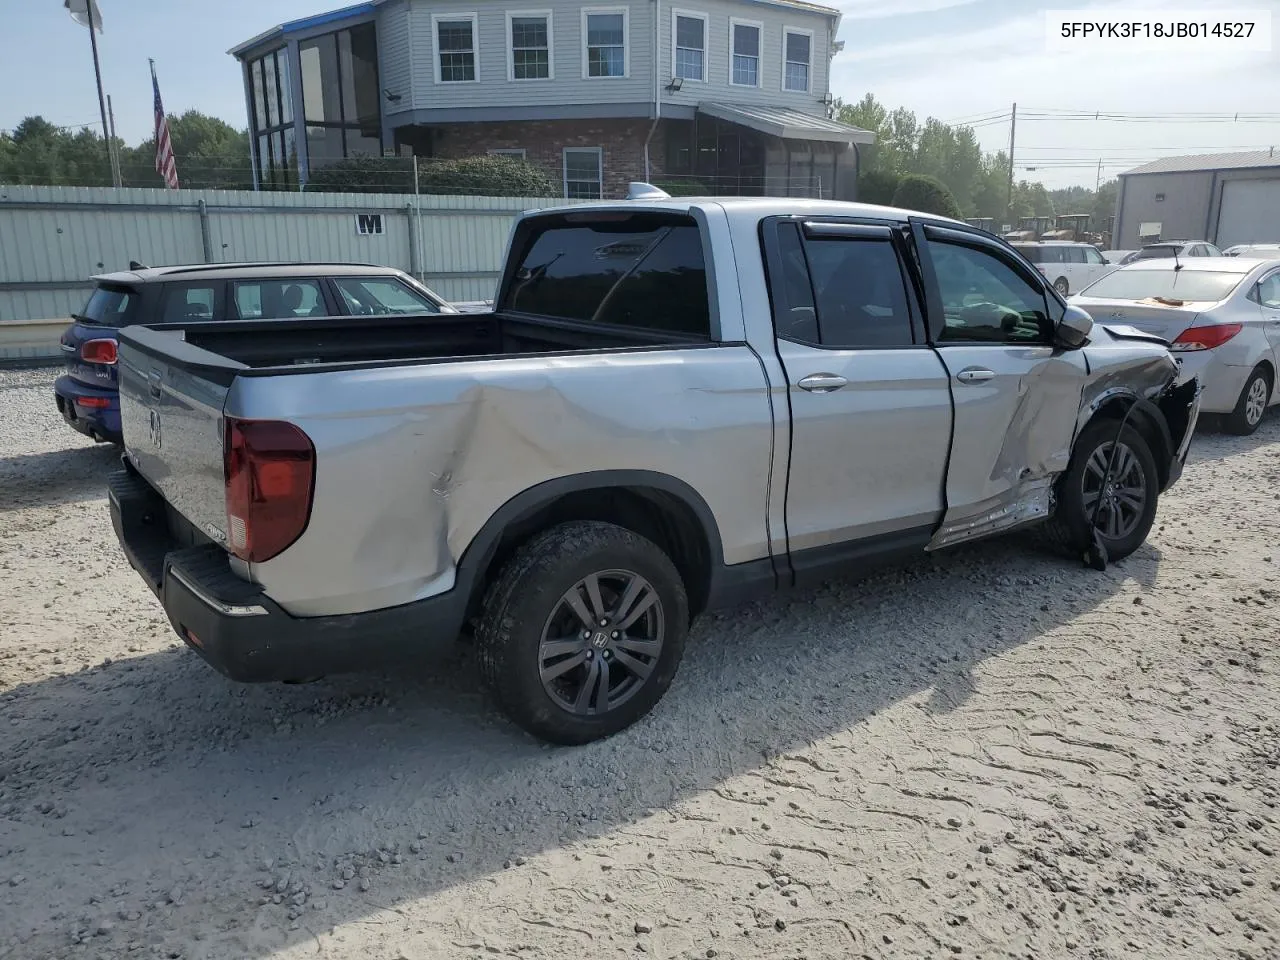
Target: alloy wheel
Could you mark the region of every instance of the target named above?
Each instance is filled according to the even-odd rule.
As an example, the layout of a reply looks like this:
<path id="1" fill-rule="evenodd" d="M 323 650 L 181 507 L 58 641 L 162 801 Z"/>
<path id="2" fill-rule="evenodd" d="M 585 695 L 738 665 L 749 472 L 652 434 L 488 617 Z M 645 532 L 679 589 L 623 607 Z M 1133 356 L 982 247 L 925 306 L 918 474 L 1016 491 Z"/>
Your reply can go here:
<path id="1" fill-rule="evenodd" d="M 588 575 L 562 594 L 544 625 L 538 654 L 539 672 L 544 691 L 562 708 L 576 715 L 599 715 L 617 708 L 637 694 L 658 665 L 663 645 L 665 621 L 662 602 L 655 587 L 637 572 L 622 570 L 607 570 Z"/>
<path id="2" fill-rule="evenodd" d="M 1246 398 L 1244 413 L 1247 423 L 1251 426 L 1255 426 L 1261 421 L 1266 409 L 1268 397 L 1268 384 L 1265 377 L 1258 375 L 1251 383 Z"/>
<path id="3" fill-rule="evenodd" d="M 1089 458 L 1083 476 L 1083 503 L 1086 515 L 1103 535 L 1110 540 L 1121 540 L 1130 535 L 1141 523 L 1147 504 L 1148 494 L 1147 481 L 1140 459 L 1126 443 L 1107 442 L 1099 445 Z M 1108 464 L 1114 454 L 1111 476 L 1105 480 Z"/>

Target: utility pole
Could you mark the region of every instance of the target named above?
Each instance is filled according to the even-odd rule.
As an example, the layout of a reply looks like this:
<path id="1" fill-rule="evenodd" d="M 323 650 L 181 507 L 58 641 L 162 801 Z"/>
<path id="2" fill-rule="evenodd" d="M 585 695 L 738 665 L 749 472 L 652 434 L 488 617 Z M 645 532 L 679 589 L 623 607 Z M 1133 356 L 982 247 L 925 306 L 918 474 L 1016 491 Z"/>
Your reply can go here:
<path id="1" fill-rule="evenodd" d="M 1012 104 L 1009 149 L 1009 167 L 1008 188 L 1006 210 L 1006 216 L 1012 224 L 1012 200 L 1014 181 L 1014 160 L 1016 129 L 1016 102 Z"/>
<path id="2" fill-rule="evenodd" d="M 87 6 L 88 23 L 101 117 L 105 145 L 108 153 L 108 160 L 114 174 L 113 151 L 110 136 L 110 132 L 103 90 L 96 33 L 100 26 L 101 21 L 94 16 L 96 4 L 91 1 Z"/>
<path id="3" fill-rule="evenodd" d="M 119 155 L 116 145 L 116 133 L 113 109 L 110 95 L 107 95 L 107 107 L 110 133 L 109 150 L 111 161 L 111 168 L 114 186 L 118 188 L 122 187 L 122 174 Z"/>
<path id="4" fill-rule="evenodd" d="M 1097 177 L 1095 187 L 1095 193 L 1097 193 L 1100 188 L 1102 173 L 1103 160 L 1100 156 L 1098 163 Z"/>

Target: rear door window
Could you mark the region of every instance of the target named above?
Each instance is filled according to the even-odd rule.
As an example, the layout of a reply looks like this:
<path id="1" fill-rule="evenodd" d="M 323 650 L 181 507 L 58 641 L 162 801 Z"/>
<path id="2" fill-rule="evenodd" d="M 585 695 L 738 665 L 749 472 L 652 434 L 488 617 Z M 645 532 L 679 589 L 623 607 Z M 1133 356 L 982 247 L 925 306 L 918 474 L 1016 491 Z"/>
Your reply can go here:
<path id="1" fill-rule="evenodd" d="M 889 239 L 848 239 L 814 238 L 805 242 L 804 250 L 808 264 L 816 313 L 819 344 L 825 347 L 846 348 L 911 346 L 913 342 L 910 317 L 901 265 Z"/>
<path id="2" fill-rule="evenodd" d="M 681 334 L 702 339 L 710 338 L 710 313 L 706 271 L 699 228 L 693 219 L 682 215 L 639 213 L 603 215 L 571 214 L 549 217 L 533 225 L 508 291 L 503 309 L 532 315 L 600 323 Z"/>
<path id="3" fill-rule="evenodd" d="M 164 297 L 161 322 L 170 323 L 213 320 L 217 316 L 218 284 L 210 283 L 167 284 Z"/>
<path id="4" fill-rule="evenodd" d="M 436 304 L 393 277 L 372 277 L 368 278 L 334 278 L 334 283 L 348 313 L 352 315 L 391 315 L 436 314 L 440 312 Z"/>
<path id="5" fill-rule="evenodd" d="M 126 326 L 133 322 L 138 308 L 139 294 L 131 288 L 114 285 L 100 285 L 91 294 L 85 306 L 75 318 L 81 321 L 103 326 L 116 328 Z"/>
<path id="6" fill-rule="evenodd" d="M 236 282 L 232 285 L 236 316 L 242 319 L 282 319 L 326 316 L 329 312 L 318 281 L 311 279 L 273 279 Z"/>

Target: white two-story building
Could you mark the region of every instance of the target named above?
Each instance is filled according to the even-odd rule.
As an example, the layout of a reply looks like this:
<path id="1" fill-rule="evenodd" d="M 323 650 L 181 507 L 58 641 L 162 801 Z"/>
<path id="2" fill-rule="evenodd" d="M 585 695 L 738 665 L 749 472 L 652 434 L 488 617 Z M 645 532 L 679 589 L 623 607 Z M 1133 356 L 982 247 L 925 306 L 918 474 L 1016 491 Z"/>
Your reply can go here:
<path id="1" fill-rule="evenodd" d="M 230 50 L 242 63 L 258 183 L 288 187 L 326 163 L 361 154 L 454 158 L 500 152 L 521 156 L 544 167 L 569 197 L 621 197 L 629 181 L 677 182 L 723 194 L 855 197 L 859 145 L 872 142 L 873 134 L 830 119 L 829 66 L 841 45 L 835 39 L 841 15 L 834 9 L 799 0 L 376 0 L 275 27 Z"/>

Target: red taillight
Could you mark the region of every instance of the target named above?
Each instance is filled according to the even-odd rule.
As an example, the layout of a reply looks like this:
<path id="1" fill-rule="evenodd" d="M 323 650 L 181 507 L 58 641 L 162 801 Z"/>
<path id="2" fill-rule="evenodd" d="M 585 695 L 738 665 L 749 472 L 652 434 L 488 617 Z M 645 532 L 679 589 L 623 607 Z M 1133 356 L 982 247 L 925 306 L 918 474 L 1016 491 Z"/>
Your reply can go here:
<path id="1" fill-rule="evenodd" d="M 109 365 L 116 365 L 118 357 L 118 350 L 117 341 L 110 339 L 97 339 L 84 342 L 80 349 L 80 356 L 85 362 Z"/>
<path id="2" fill-rule="evenodd" d="M 1237 323 L 1189 326 L 1171 343 L 1170 350 L 1176 352 L 1190 352 L 1208 350 L 1222 345 L 1242 331 L 1244 325 Z"/>
<path id="3" fill-rule="evenodd" d="M 245 420 L 229 417 L 226 421 L 224 469 L 228 545 L 235 555 L 249 562 L 263 562 L 279 554 L 299 538 L 308 524 L 313 492 L 315 457 L 314 446 L 304 432 L 293 424 L 279 421 Z"/>
<path id="4" fill-rule="evenodd" d="M 106 397 L 85 397 L 78 398 L 74 401 L 77 405 L 85 408 L 104 409 L 110 406 L 110 399 Z"/>

